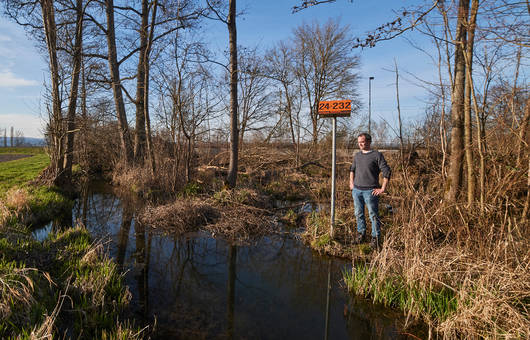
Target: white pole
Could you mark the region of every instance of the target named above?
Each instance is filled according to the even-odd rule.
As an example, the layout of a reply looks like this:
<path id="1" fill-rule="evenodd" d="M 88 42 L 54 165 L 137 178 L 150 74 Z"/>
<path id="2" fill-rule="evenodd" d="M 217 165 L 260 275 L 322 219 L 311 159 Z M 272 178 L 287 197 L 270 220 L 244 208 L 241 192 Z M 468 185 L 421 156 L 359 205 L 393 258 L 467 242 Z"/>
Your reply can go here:
<path id="1" fill-rule="evenodd" d="M 335 180 L 336 166 L 336 117 L 333 117 L 332 124 L 332 176 L 331 199 L 331 224 L 330 237 L 332 238 L 334 237 L 335 215 L 335 186 L 336 178 Z"/>

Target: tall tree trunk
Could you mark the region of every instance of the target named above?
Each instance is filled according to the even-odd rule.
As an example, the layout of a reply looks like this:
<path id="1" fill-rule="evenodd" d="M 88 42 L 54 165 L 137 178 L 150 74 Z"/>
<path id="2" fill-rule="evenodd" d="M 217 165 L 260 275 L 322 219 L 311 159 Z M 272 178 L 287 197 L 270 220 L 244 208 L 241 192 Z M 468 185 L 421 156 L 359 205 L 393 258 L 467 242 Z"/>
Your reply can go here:
<path id="1" fill-rule="evenodd" d="M 451 125 L 452 125 L 450 146 L 451 150 L 449 172 L 448 176 L 449 186 L 446 196 L 447 200 L 452 202 L 456 200 L 461 189 L 462 181 L 462 165 L 464 145 L 463 136 L 465 84 L 465 58 L 464 54 L 466 41 L 466 25 L 469 9 L 469 0 L 460 0 L 459 4 L 457 24 L 457 29 L 455 42 L 454 82 L 451 97 Z"/>
<path id="2" fill-rule="evenodd" d="M 153 42 L 154 33 L 156 16 L 158 6 L 158 2 L 159 1 L 155 0 L 153 4 L 151 23 L 151 26 L 149 34 L 148 44 L 146 50 L 146 55 L 145 72 L 144 101 L 145 109 L 144 107 L 145 119 L 146 130 L 147 144 L 147 148 L 149 155 L 152 174 L 154 175 L 156 171 L 156 166 L 153 146 L 151 128 L 149 112 L 149 88 L 150 66 L 150 54 Z"/>
<path id="3" fill-rule="evenodd" d="M 472 122 L 471 103 L 472 86 L 474 86 L 472 79 L 473 52 L 476 23 L 476 18 L 478 10 L 478 0 L 472 0 L 470 19 L 467 25 L 467 40 L 465 48 L 466 73 L 470 75 L 467 79 L 465 88 L 464 117 L 464 130 L 465 152 L 466 163 L 467 185 L 467 202 L 469 206 L 474 202 L 475 198 L 476 185 L 473 156 Z"/>
<path id="4" fill-rule="evenodd" d="M 318 103 L 314 105 L 313 105 L 310 110 L 311 110 L 312 128 L 312 146 L 315 148 L 318 143 L 318 110 L 317 112 Z"/>
<path id="5" fill-rule="evenodd" d="M 400 157 L 402 165 L 402 169 L 404 170 L 404 147 L 402 131 L 402 124 L 400 107 L 399 90 L 399 77 L 398 68 L 396 60 L 394 60 L 395 64 L 396 84 L 396 94 L 397 108 L 398 116 L 399 130 L 400 150 Z"/>
<path id="6" fill-rule="evenodd" d="M 120 140 L 122 151 L 122 156 L 127 164 L 131 164 L 133 159 L 133 149 L 126 114 L 121 83 L 119 67 L 117 56 L 114 16 L 114 5 L 113 0 L 105 0 L 106 9 L 107 27 L 106 33 L 108 48 L 108 60 L 111 80 L 111 84 L 113 91 L 116 111 L 120 133 Z"/>
<path id="7" fill-rule="evenodd" d="M 70 183 L 71 181 L 72 168 L 74 148 L 74 139 L 75 135 L 74 131 L 75 127 L 75 119 L 77 106 L 78 88 L 81 69 L 82 56 L 81 54 L 82 50 L 83 18 L 83 0 L 76 0 L 76 30 L 74 52 L 73 58 L 72 81 L 70 91 L 70 96 L 67 114 L 67 132 L 66 153 L 64 163 L 64 180 Z"/>
<path id="8" fill-rule="evenodd" d="M 51 82 L 52 110 L 52 115 L 49 127 L 50 129 L 53 147 L 51 159 L 51 167 L 57 175 L 61 173 L 63 169 L 63 161 L 62 118 L 61 104 L 59 88 L 59 71 L 57 55 L 57 35 L 54 11 L 53 1 L 49 0 L 40 0 L 43 23 L 46 37 L 46 41 L 49 58 L 49 63 Z M 11 143 L 13 147 L 13 137 L 11 137 Z"/>
<path id="9" fill-rule="evenodd" d="M 530 118 L 530 99 L 527 99 L 525 106 L 525 113 L 523 119 L 520 124 L 519 133 L 519 140 L 517 146 L 517 154 L 516 165 L 517 167 L 521 166 L 521 165 L 525 151 L 526 149 L 526 154 L 528 154 L 529 146 L 528 135 L 529 137 L 528 130 Z M 518 53 L 517 70 L 516 79 L 518 72 L 520 63 L 521 55 L 521 48 Z M 512 96 L 512 100 L 515 101 L 515 89 L 516 85 L 514 82 L 514 90 Z M 514 111 L 513 115 L 515 116 L 515 111 L 514 104 L 512 104 L 513 110 Z"/>
<path id="10" fill-rule="evenodd" d="M 229 0 L 229 11 L 227 23 L 229 34 L 230 66 L 230 117 L 230 155 L 228 175 L 226 180 L 227 184 L 230 188 L 235 188 L 237 179 L 238 163 L 238 145 L 239 141 L 238 126 L 238 101 L 237 97 L 238 85 L 237 54 L 237 40 L 236 17 L 236 0 Z"/>
<path id="11" fill-rule="evenodd" d="M 148 29 L 149 9 L 147 0 L 142 0 L 141 25 L 139 32 L 140 38 L 140 42 L 139 59 L 137 67 L 136 107 L 136 123 L 134 149 L 134 159 L 136 164 L 143 165 L 145 157 L 146 139 L 145 99 L 145 93 L 146 71 L 148 60 L 147 56 L 148 34 Z"/>

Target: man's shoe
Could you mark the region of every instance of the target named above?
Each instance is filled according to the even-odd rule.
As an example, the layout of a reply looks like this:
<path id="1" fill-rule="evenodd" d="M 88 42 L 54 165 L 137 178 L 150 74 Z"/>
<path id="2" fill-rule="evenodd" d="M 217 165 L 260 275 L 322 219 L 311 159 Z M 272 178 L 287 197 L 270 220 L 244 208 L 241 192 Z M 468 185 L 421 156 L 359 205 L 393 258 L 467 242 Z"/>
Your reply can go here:
<path id="1" fill-rule="evenodd" d="M 380 244 L 379 237 L 373 237 L 371 238 L 370 247 L 374 250 L 379 250 L 380 248 Z"/>
<path id="2" fill-rule="evenodd" d="M 365 235 L 360 233 L 357 233 L 356 238 L 354 240 L 354 244 L 360 244 L 364 242 L 365 240 Z"/>

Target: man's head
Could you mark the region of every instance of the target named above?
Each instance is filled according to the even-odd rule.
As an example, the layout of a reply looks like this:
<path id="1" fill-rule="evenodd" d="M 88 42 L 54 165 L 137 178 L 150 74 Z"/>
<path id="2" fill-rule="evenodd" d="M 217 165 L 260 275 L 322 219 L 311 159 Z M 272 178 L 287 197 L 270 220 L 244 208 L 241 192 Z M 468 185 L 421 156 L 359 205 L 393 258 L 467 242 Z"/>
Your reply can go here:
<path id="1" fill-rule="evenodd" d="M 358 143 L 360 150 L 365 152 L 370 150 L 371 141 L 372 139 L 369 133 L 361 133 L 358 137 Z"/>

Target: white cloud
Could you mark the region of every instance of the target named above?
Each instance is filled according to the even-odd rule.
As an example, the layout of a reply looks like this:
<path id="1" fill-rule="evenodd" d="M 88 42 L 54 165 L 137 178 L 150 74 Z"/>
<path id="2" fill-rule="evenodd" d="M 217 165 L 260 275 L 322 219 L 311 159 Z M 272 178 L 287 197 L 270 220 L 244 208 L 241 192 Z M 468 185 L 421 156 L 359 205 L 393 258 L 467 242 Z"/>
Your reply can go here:
<path id="1" fill-rule="evenodd" d="M 44 123 L 40 117 L 36 115 L 26 114 L 0 114 L 0 132 L 3 136 L 3 130 L 4 128 L 8 129 L 8 133 L 9 135 L 9 130 L 12 126 L 17 131 L 22 131 L 25 137 L 31 137 L 42 138 L 43 136 L 42 130 L 43 130 Z"/>
<path id="2" fill-rule="evenodd" d="M 11 37 L 1 34 L 0 35 L 0 42 L 7 42 L 12 40 Z"/>
<path id="3" fill-rule="evenodd" d="M 0 87 L 5 87 L 9 88 L 18 87 L 32 86 L 36 86 L 40 85 L 37 81 L 33 80 L 29 80 L 22 78 L 20 78 L 15 75 L 11 72 L 7 71 L 8 72 L 2 71 L 4 72 L 0 72 Z"/>

